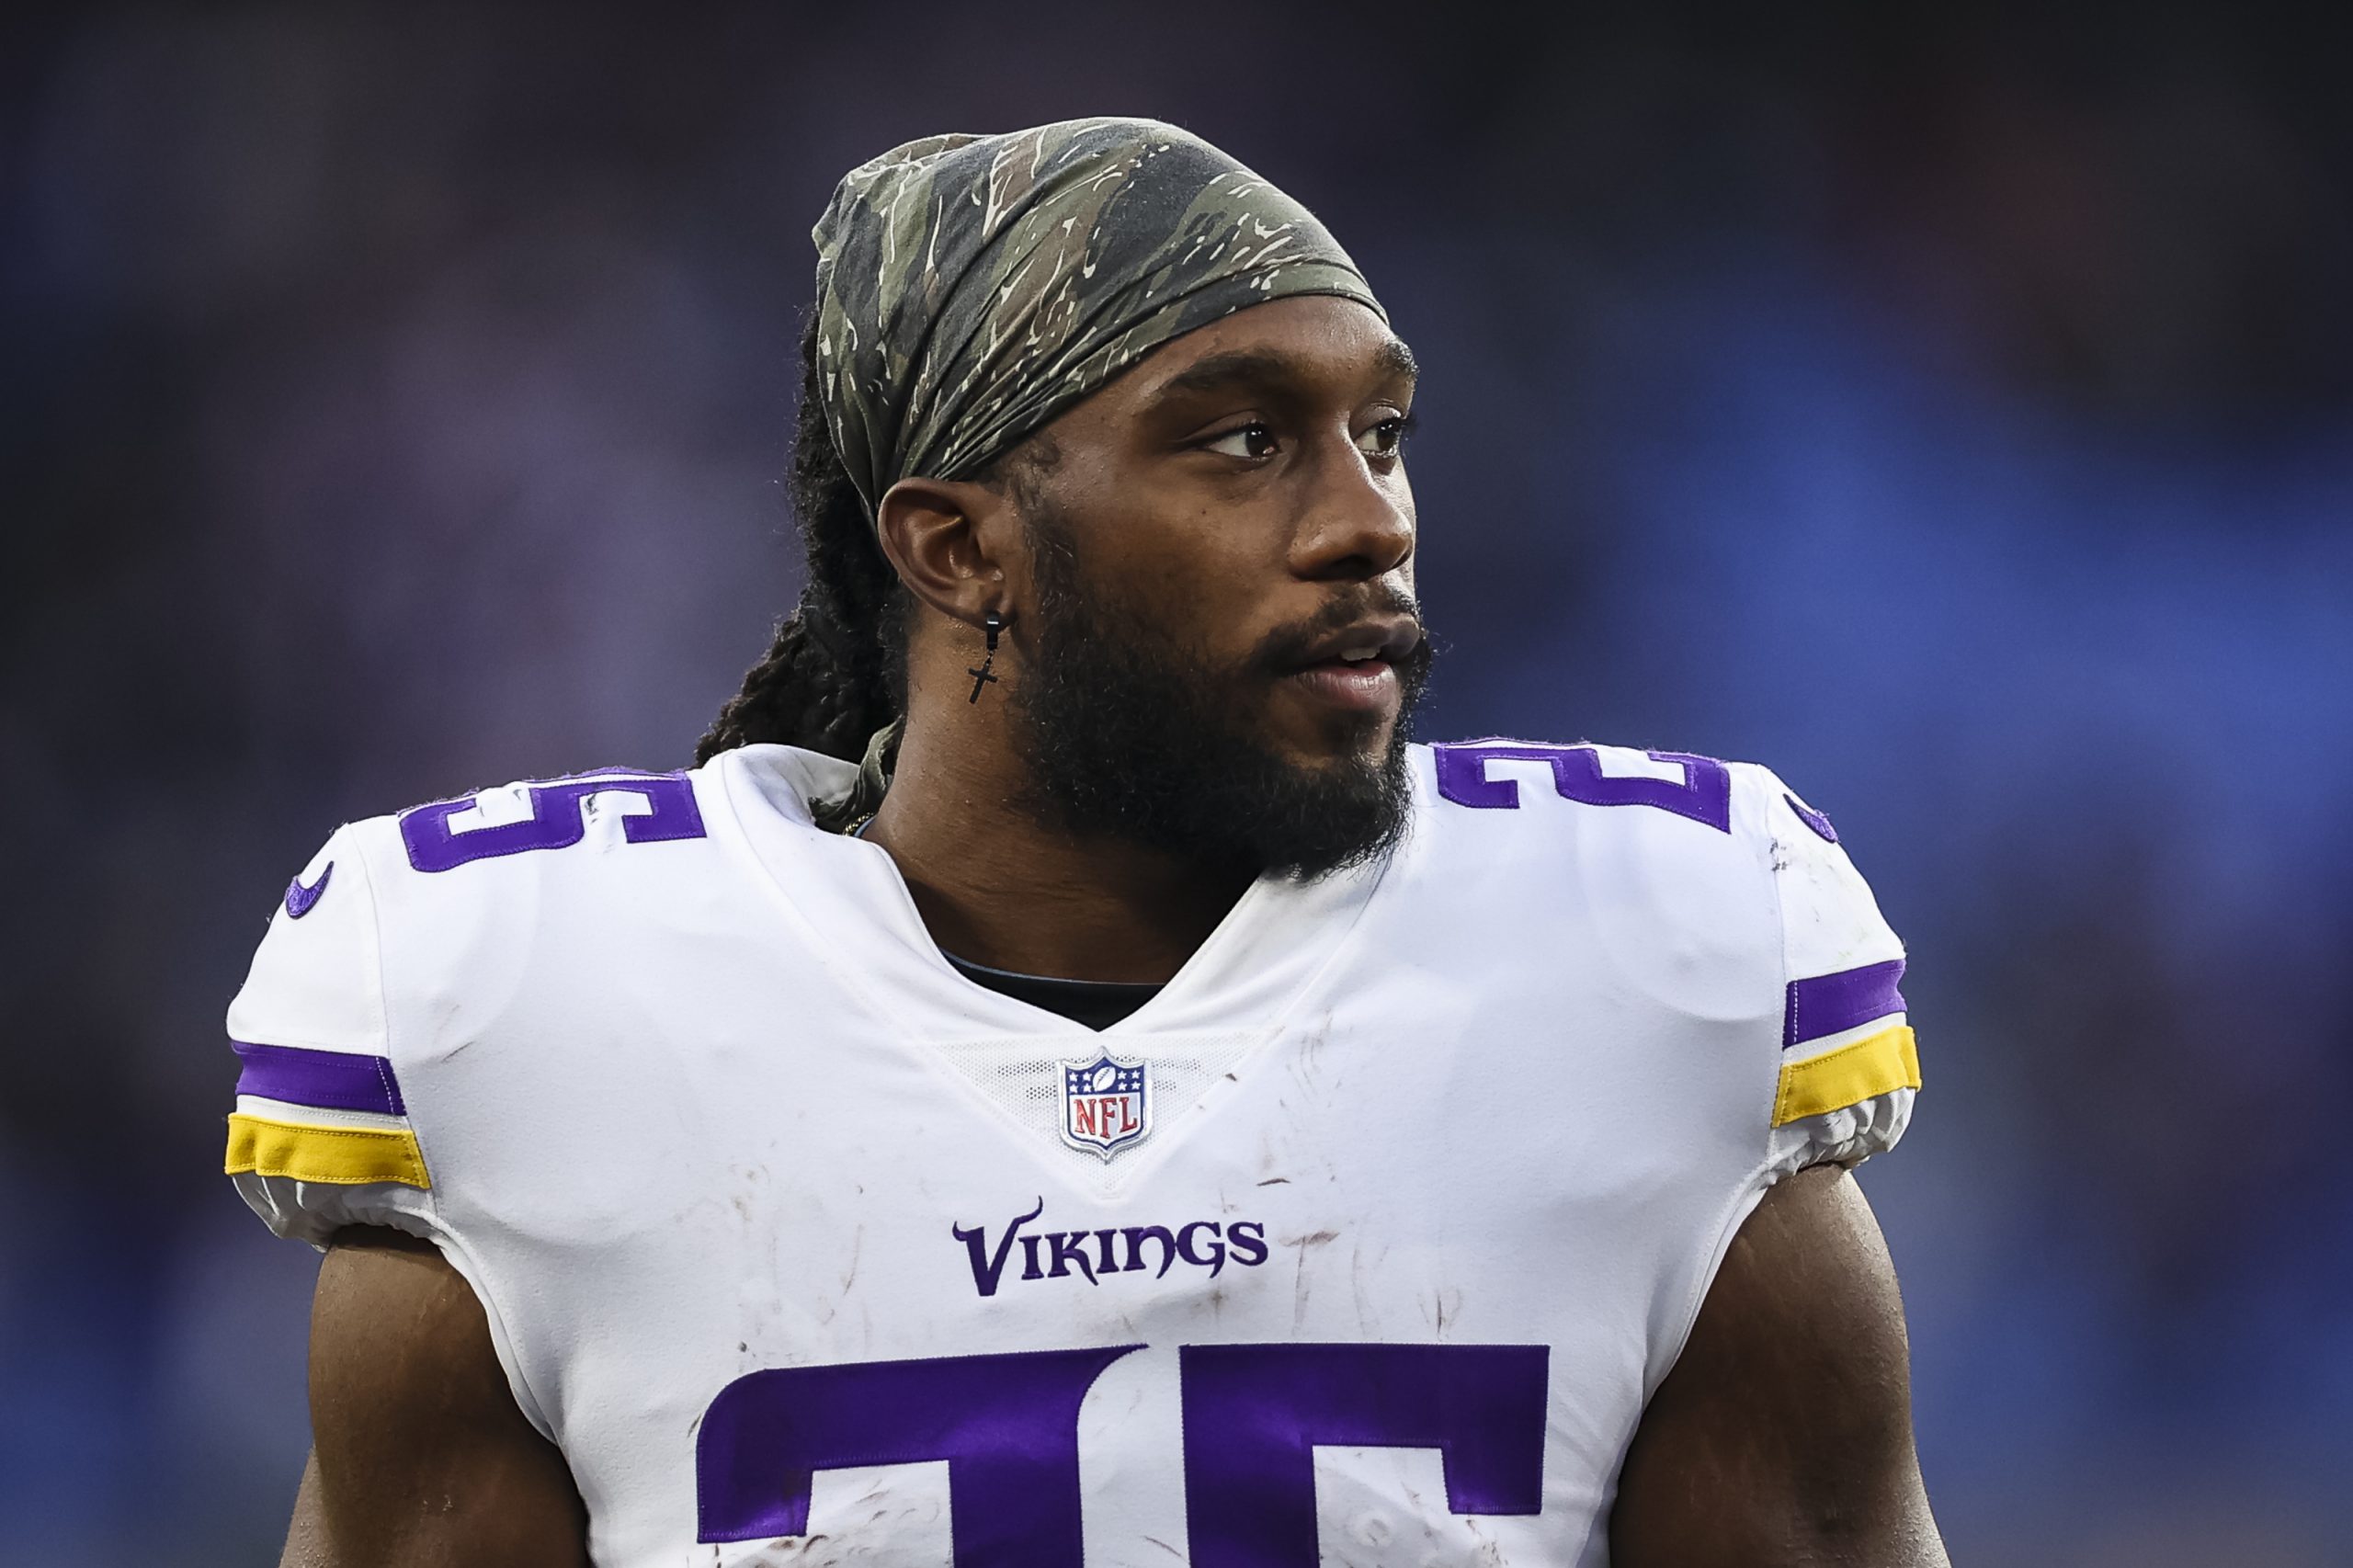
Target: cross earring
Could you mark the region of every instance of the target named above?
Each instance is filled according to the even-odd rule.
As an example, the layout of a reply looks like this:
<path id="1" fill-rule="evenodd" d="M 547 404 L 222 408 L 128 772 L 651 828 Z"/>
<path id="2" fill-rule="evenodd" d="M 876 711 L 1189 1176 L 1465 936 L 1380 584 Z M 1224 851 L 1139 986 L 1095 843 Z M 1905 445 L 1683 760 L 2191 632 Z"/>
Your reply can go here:
<path id="1" fill-rule="evenodd" d="M 974 677 L 974 685 L 968 701 L 977 705 L 984 685 L 997 683 L 999 678 L 991 673 L 994 660 L 1004 624 L 1003 619 L 996 609 L 989 609 L 983 616 L 985 647 L 983 664 L 976 668 L 969 668 L 967 673 Z"/>

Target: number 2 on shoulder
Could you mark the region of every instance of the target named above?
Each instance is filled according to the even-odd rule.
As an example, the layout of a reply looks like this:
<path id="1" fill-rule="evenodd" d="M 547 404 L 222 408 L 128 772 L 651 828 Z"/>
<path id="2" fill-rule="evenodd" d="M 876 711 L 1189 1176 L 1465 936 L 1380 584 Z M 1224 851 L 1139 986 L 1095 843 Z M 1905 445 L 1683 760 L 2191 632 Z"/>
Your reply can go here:
<path id="1" fill-rule="evenodd" d="M 1433 744 L 1438 794 L 1450 801 L 1476 809 L 1517 809 L 1520 803 L 1518 781 L 1488 777 L 1487 764 L 1503 759 L 1549 764 L 1556 793 L 1568 800 L 1591 806 L 1646 805 L 1730 833 L 1730 768 L 1716 759 L 1679 752 L 1652 751 L 1643 754 L 1651 762 L 1678 767 L 1683 774 L 1679 780 L 1642 774 L 1610 775 L 1602 772 L 1600 749 L 1590 744 L 1560 745 L 1502 740 Z"/>

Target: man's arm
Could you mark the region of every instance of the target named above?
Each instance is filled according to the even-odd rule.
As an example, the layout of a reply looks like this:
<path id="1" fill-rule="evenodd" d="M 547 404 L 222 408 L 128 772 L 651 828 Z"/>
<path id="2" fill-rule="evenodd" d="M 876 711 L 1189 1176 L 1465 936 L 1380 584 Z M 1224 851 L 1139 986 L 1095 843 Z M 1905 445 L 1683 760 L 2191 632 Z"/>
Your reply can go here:
<path id="1" fill-rule="evenodd" d="M 339 1233 L 321 1268 L 313 1316 L 309 1370 L 314 1451 L 305 1471 L 280 1568 L 582 1568 L 586 1562 L 585 1511 L 563 1456 L 532 1427 L 516 1404 L 493 1346 L 485 1317 L 470 1287 L 428 1244 L 386 1229 L 355 1228 Z"/>
<path id="2" fill-rule="evenodd" d="M 1650 1402 L 1623 1467 L 1611 1527 L 1612 1562 L 1624 1568 L 1947 1568 L 1920 1473 L 1911 1427 L 1907 1340 L 1894 1272 L 1877 1223 L 1859 1189 L 1842 1168 L 1809 1169 L 1772 1188 L 1735 1237 L 1678 1363 Z"/>

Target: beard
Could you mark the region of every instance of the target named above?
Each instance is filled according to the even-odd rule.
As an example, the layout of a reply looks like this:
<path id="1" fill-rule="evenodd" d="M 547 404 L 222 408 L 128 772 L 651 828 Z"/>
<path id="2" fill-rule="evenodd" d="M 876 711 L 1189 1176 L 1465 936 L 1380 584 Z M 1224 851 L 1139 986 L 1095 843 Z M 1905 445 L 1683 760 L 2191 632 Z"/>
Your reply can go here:
<path id="1" fill-rule="evenodd" d="M 1312 880 L 1383 858 L 1402 839 L 1409 820 L 1411 788 L 1406 747 L 1412 716 L 1426 687 L 1432 650 L 1427 638 L 1394 665 L 1402 698 L 1393 730 L 1377 750 L 1369 744 L 1382 724 L 1380 715 L 1335 711 L 1325 723 L 1334 758 L 1317 766 L 1290 760 L 1252 727 L 1276 680 L 1299 669 L 1322 640 L 1370 615 L 1415 612 L 1410 597 L 1370 583 L 1340 595 L 1313 619 L 1273 632 L 1238 665 L 1220 665 L 1141 610 L 1085 584 L 1069 530 L 1050 512 L 1030 512 L 1035 597 L 1031 653 L 1010 703 L 1030 782 L 1017 803 L 1042 823 L 1079 835 L 1103 835 L 1203 864 Z"/>

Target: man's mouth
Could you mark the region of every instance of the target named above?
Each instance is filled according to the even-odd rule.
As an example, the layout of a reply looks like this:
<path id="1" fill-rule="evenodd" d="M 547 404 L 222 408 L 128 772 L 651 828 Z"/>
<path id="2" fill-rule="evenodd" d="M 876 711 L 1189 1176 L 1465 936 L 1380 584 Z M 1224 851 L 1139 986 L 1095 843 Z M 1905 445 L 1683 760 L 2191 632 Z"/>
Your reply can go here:
<path id="1" fill-rule="evenodd" d="M 1341 657 L 1314 664 L 1290 676 L 1319 700 L 1347 710 L 1374 712 L 1394 704 L 1399 687 L 1393 665 L 1376 653 L 1358 658 Z"/>
<path id="2" fill-rule="evenodd" d="M 1320 639 L 1302 665 L 1289 676 L 1313 699 L 1348 711 L 1373 712 L 1394 709 L 1401 696 L 1396 664 L 1417 648 L 1423 636 L 1418 622 L 1408 616 L 1367 619 Z"/>

